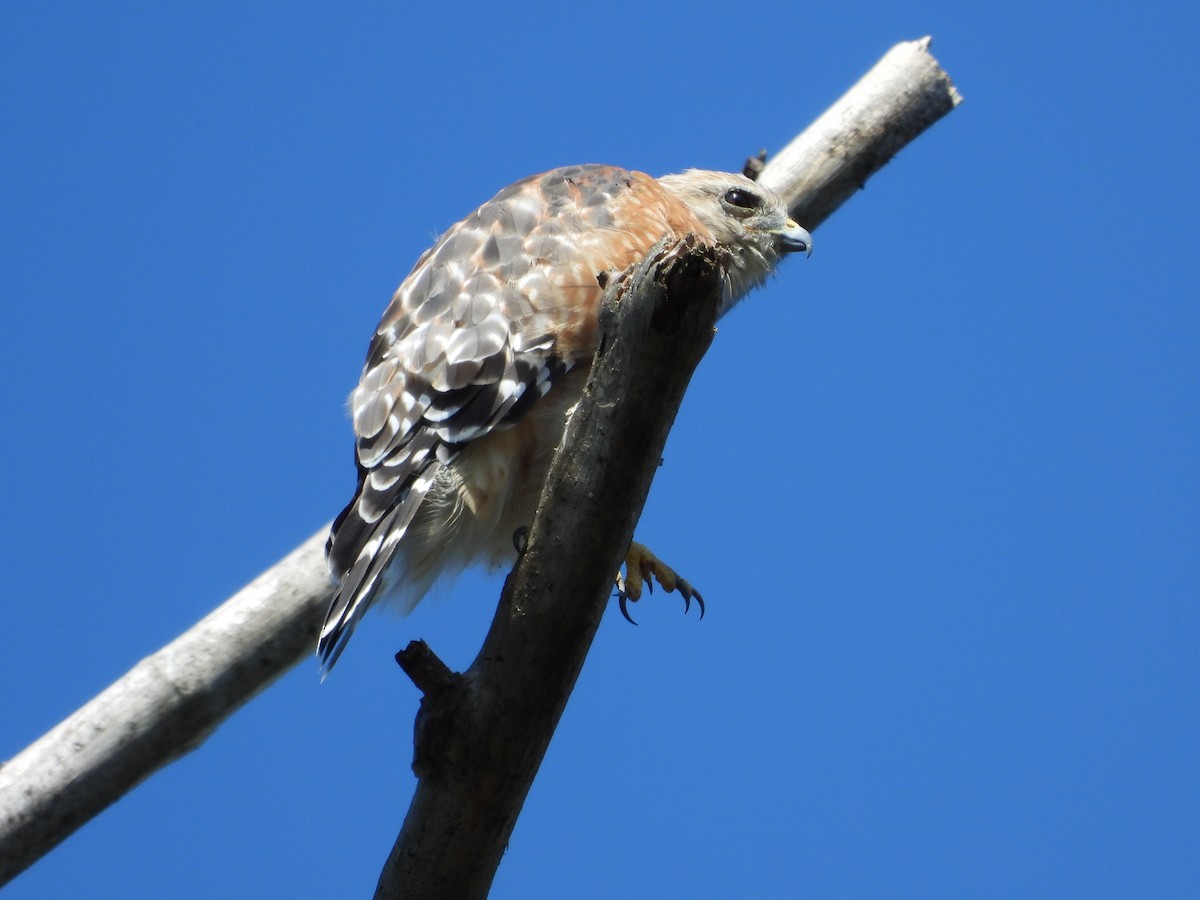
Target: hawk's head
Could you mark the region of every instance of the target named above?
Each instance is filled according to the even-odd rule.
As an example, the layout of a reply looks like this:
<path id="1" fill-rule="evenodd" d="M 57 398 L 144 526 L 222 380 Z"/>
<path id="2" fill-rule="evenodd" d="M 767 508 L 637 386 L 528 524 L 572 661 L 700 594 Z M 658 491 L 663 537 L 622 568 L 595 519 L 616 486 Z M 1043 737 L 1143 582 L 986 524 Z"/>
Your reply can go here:
<path id="1" fill-rule="evenodd" d="M 692 169 L 679 174 L 660 177 L 659 183 L 686 204 L 711 231 L 718 245 L 730 250 L 728 295 L 722 305 L 721 314 L 725 312 L 751 289 L 766 278 L 783 255 L 793 252 L 812 253 L 812 236 L 792 219 L 784 201 L 772 190 L 738 174 Z"/>

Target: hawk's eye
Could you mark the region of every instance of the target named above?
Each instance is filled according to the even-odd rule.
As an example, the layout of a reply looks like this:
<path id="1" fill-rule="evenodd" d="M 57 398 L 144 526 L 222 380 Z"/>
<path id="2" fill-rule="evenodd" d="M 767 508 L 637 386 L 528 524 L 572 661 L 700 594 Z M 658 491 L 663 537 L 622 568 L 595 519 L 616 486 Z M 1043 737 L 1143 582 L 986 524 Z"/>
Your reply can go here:
<path id="1" fill-rule="evenodd" d="M 750 210 L 756 208 L 760 202 L 759 198 L 752 192 L 742 188 L 733 188 L 725 193 L 724 200 L 731 205 L 738 208 Z"/>

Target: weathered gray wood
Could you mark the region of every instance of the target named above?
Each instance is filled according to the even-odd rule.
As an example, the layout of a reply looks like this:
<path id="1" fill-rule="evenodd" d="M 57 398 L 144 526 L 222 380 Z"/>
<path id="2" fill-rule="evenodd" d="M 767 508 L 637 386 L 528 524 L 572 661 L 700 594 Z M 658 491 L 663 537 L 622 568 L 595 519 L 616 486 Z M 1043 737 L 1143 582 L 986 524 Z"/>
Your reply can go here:
<path id="1" fill-rule="evenodd" d="M 721 275 L 715 252 L 691 239 L 651 254 L 629 278 L 611 284 L 606 291 L 603 342 L 552 469 L 530 532 L 527 550 L 506 583 L 492 627 L 477 658 L 464 674 L 426 694 L 418 720 L 416 756 L 419 781 L 406 821 L 379 882 L 376 898 L 485 898 L 515 822 L 581 668 L 613 589 L 613 578 L 628 546 L 690 376 L 712 339 L 721 291 Z"/>
<path id="2" fill-rule="evenodd" d="M 615 285 L 606 290 L 605 307 L 611 314 L 586 390 L 554 462 L 531 532 L 528 550 L 507 581 L 495 619 L 480 654 L 463 675 L 448 677 L 423 645 L 412 646 L 397 658 L 426 694 L 417 722 L 414 770 L 420 779 L 406 818 L 377 885 L 376 900 L 486 898 L 526 796 L 576 680 L 611 593 L 613 576 L 632 535 L 688 381 L 713 336 L 718 283 L 699 268 L 687 275 L 660 264 L 653 252 L 624 286 L 629 292 L 613 312 Z M 807 131 L 758 176 L 761 181 L 782 191 L 799 222 L 814 228 L 902 146 L 956 105 L 957 92 L 927 53 L 928 39 L 895 47 L 833 110 L 821 118 L 814 136 Z M 797 158 L 820 170 L 812 178 L 792 161 Z M 669 335 L 651 326 L 654 321 L 672 321 Z M 870 103 L 888 108 L 882 118 Z"/>
<path id="3" fill-rule="evenodd" d="M 874 67 L 800 135 L 770 159 L 758 180 L 788 199 L 793 218 L 812 231 L 906 145 L 961 102 L 961 96 L 929 51 L 931 37 L 896 44 Z"/>
<path id="4" fill-rule="evenodd" d="M 129 672 L 0 768 L 0 885 L 13 878 L 80 826 L 154 772 L 197 747 L 221 722 L 301 659 L 313 656 L 319 627 L 333 592 L 323 558 L 324 528 L 170 644 L 136 664 Z"/>

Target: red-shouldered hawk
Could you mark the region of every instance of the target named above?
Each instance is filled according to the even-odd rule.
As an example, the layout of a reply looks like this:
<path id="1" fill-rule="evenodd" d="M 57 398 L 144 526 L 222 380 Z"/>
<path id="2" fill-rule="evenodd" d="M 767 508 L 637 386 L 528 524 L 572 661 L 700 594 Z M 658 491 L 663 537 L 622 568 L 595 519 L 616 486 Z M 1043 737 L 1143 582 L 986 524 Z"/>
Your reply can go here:
<path id="1" fill-rule="evenodd" d="M 778 195 L 740 175 L 694 170 L 660 178 L 601 164 L 558 168 L 514 183 L 449 230 L 421 258 L 397 290 L 371 342 L 360 383 L 351 396 L 358 476 L 357 494 L 334 522 L 326 554 L 338 587 L 322 630 L 318 652 L 325 672 L 333 666 L 366 608 L 384 596 L 409 612 L 439 576 L 481 561 L 499 564 L 515 558 L 513 533 L 530 523 L 555 450 L 580 395 L 598 342 L 598 310 L 606 277 L 640 261 L 659 239 L 695 233 L 703 242 L 729 250 L 722 313 L 767 276 L 784 253 L 811 252 L 811 235 L 792 220 Z"/>

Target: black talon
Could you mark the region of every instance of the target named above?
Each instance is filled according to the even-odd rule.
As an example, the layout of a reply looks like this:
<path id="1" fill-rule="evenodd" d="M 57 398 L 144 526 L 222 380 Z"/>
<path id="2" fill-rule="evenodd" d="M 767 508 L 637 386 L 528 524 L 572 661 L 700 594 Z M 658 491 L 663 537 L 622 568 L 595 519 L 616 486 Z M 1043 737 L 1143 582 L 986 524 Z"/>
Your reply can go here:
<path id="1" fill-rule="evenodd" d="M 513 544 L 518 556 L 523 556 L 526 552 L 528 548 L 529 527 L 522 525 L 515 530 L 512 537 Z"/>
<path id="2" fill-rule="evenodd" d="M 638 624 L 631 616 L 628 611 L 627 605 L 630 599 L 628 595 L 623 591 L 618 592 L 618 602 L 620 611 L 624 618 L 631 624 L 635 626 Z"/>
<path id="3" fill-rule="evenodd" d="M 691 600 L 695 600 L 700 612 L 700 619 L 703 619 L 705 612 L 705 605 L 701 594 L 697 591 L 687 582 L 680 579 L 677 586 L 685 602 L 685 615 L 690 611 Z"/>
<path id="4" fill-rule="evenodd" d="M 699 610 L 699 618 L 703 619 L 706 612 L 706 606 L 702 596 L 690 583 L 678 577 L 675 586 L 684 600 L 685 606 L 685 614 L 690 612 L 691 604 L 694 599 Z M 624 590 L 617 590 L 617 596 L 619 608 L 622 615 L 627 621 L 634 625 L 638 624 L 631 616 L 628 609 L 628 602 L 638 602 L 632 599 Z M 647 589 L 653 593 L 653 577 L 647 577 L 644 583 Z"/>

